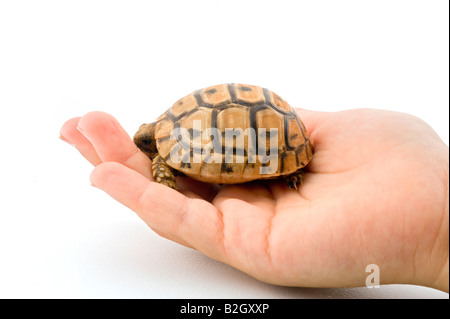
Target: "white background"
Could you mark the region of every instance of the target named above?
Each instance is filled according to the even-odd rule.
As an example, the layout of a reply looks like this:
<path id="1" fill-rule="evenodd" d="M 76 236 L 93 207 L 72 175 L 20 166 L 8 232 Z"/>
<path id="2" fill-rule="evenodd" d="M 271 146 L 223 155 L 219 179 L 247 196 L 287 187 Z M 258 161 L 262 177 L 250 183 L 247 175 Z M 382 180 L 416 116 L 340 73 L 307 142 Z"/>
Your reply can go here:
<path id="1" fill-rule="evenodd" d="M 414 114 L 429 122 L 448 146 L 449 136 L 449 41 L 448 0 L 368 1 L 248 1 L 220 0 L 198 1 L 8 1 L 0 0 L 0 153 L 0 298 L 165 298 L 169 297 L 186 298 L 448 298 L 448 294 L 422 287 L 397 285 L 371 289 L 364 288 L 340 289 L 285 288 L 263 284 L 234 269 L 157 236 L 129 210 L 89 184 L 90 165 L 71 147 L 58 139 L 60 126 L 68 119 L 96 109 L 114 114 L 131 136 L 141 123 L 152 121 L 176 100 L 196 89 L 219 83 L 234 82 L 260 85 L 275 91 L 295 107 L 332 111 L 363 107 L 395 110 Z"/>

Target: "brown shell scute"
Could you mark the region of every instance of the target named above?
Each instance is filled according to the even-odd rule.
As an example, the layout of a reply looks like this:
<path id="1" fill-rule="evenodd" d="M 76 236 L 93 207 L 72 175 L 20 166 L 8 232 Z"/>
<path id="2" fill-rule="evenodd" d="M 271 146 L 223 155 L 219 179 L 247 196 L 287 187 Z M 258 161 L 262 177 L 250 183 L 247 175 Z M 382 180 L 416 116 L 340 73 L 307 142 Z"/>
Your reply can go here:
<path id="1" fill-rule="evenodd" d="M 179 100 L 165 113 L 159 118 L 155 133 L 156 143 L 159 153 L 168 165 L 196 179 L 207 182 L 222 183 L 239 183 L 259 179 L 272 178 L 282 175 L 292 174 L 308 164 L 312 157 L 312 147 L 306 129 L 295 111 L 281 97 L 267 89 L 252 85 L 236 84 L 221 84 L 195 91 Z M 250 129 L 255 132 L 256 150 L 264 146 L 266 152 L 270 153 L 271 142 L 277 141 L 277 156 L 276 167 L 268 174 L 261 174 L 261 170 L 271 163 L 265 163 L 249 151 L 249 144 L 251 140 L 247 133 Z M 205 146 L 214 147 L 216 160 L 219 156 L 220 162 L 197 161 L 193 159 L 205 154 Z M 180 137 L 174 138 L 167 135 L 175 128 L 183 128 L 189 132 L 191 139 L 187 138 L 187 143 Z M 206 134 L 200 134 L 209 128 L 216 129 L 221 133 L 219 140 Z M 180 162 L 174 161 L 169 154 L 178 152 L 185 159 Z M 235 135 L 231 136 L 227 135 L 227 129 L 234 129 Z M 259 129 L 266 129 L 265 137 L 259 136 Z M 276 131 L 269 135 L 271 129 Z M 245 138 L 240 136 L 244 132 Z"/>

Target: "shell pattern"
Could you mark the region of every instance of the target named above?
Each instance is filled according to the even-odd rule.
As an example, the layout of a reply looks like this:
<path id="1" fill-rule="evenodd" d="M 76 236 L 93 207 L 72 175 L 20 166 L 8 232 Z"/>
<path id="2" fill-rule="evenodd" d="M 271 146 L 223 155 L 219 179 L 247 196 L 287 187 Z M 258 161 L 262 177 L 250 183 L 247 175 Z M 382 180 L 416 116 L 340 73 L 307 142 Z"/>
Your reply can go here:
<path id="1" fill-rule="evenodd" d="M 198 180 L 215 183 L 240 183 L 258 179 L 273 178 L 294 173 L 308 164 L 312 157 L 313 151 L 306 129 L 296 113 L 281 97 L 267 89 L 256 86 L 240 84 L 222 84 L 198 90 L 178 100 L 171 108 L 158 118 L 155 133 L 156 145 L 160 155 L 168 165 Z"/>

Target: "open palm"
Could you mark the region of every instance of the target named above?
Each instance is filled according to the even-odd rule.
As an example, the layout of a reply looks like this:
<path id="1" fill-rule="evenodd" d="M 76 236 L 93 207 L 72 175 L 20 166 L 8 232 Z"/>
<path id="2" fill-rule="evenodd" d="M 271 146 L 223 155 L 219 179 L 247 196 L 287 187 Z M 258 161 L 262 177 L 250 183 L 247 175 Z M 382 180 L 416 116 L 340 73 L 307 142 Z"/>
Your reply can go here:
<path id="1" fill-rule="evenodd" d="M 420 120 L 408 115 L 393 112 L 361 109 L 334 113 L 326 113 L 298 110 L 299 114 L 308 131 L 315 150 L 314 158 L 307 168 L 304 183 L 297 191 L 292 190 L 282 181 L 259 181 L 238 185 L 215 186 L 184 178 L 178 180 L 180 192 L 152 181 L 150 160 L 134 145 L 131 139 L 115 119 L 106 113 L 95 112 L 67 121 L 61 131 L 62 138 L 70 142 L 96 167 L 91 176 L 91 182 L 134 211 L 153 229 L 162 236 L 201 251 L 207 255 L 241 270 L 265 282 L 291 286 L 335 287 L 365 285 L 366 265 L 375 264 L 380 268 L 382 283 L 414 283 L 430 285 L 439 280 L 440 269 L 446 263 L 441 253 L 448 248 L 448 208 L 443 207 L 446 192 L 444 175 L 448 177 L 448 149 L 429 126 Z"/>

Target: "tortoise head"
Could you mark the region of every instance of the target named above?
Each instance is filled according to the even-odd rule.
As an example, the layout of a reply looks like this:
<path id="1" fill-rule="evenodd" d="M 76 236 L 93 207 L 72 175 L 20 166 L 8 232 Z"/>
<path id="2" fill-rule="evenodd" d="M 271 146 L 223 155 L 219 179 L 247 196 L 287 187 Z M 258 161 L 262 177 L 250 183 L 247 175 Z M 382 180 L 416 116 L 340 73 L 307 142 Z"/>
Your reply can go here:
<path id="1" fill-rule="evenodd" d="M 157 155 L 158 151 L 156 146 L 155 133 L 156 122 L 148 124 L 142 124 L 139 128 L 135 135 L 134 134 L 133 140 L 137 147 L 145 154 L 152 159 Z"/>

